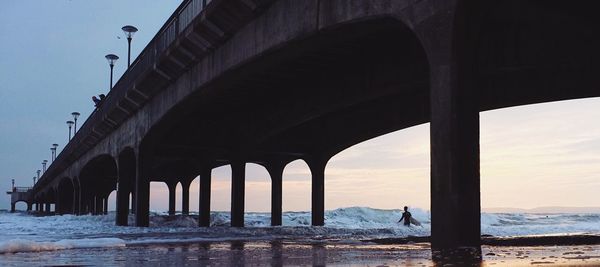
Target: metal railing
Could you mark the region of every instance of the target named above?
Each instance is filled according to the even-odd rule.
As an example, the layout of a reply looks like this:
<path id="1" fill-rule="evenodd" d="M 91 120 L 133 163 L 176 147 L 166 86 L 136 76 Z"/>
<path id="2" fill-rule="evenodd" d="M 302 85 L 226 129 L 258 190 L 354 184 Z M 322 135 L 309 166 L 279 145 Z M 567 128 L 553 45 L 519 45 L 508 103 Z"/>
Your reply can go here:
<path id="1" fill-rule="evenodd" d="M 13 187 L 13 192 L 18 192 L 22 193 L 27 192 L 33 188 L 31 187 Z"/>
<path id="2" fill-rule="evenodd" d="M 123 98 L 134 81 L 142 74 L 153 67 L 158 57 L 173 44 L 177 37 L 211 2 L 216 2 L 213 0 L 185 0 L 176 10 L 153 38 L 132 63 L 129 67 L 116 83 L 103 101 L 100 107 L 94 110 L 74 135 L 71 140 L 57 156 L 55 160 L 48 168 L 46 172 L 50 175 L 58 168 L 58 164 L 65 165 L 65 158 L 74 155 L 78 146 L 86 140 L 84 139 L 93 133 L 93 126 L 101 122 L 108 113 L 108 107 L 114 107 L 119 100 Z M 45 179 L 46 175 L 43 175 L 38 183 L 40 186 L 46 183 Z"/>

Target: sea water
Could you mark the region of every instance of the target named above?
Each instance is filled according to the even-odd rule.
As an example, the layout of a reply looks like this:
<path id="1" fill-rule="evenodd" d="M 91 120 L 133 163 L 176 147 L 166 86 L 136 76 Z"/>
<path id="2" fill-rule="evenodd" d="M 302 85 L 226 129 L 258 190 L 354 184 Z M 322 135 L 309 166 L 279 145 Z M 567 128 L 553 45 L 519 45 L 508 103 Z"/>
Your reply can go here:
<path id="1" fill-rule="evenodd" d="M 325 227 L 310 227 L 310 212 L 283 212 L 283 226 L 270 227 L 270 213 L 250 212 L 245 214 L 245 228 L 229 228 L 229 212 L 211 212 L 211 228 L 197 228 L 197 213 L 190 216 L 169 216 L 163 213 L 151 212 L 150 227 L 128 227 L 116 226 L 114 213 L 98 216 L 87 215 L 37 216 L 26 213 L 16 213 L 0 212 L 0 253 L 47 251 L 81 248 L 108 248 L 141 245 L 228 241 L 243 240 L 267 241 L 274 240 L 356 242 L 379 238 L 392 238 L 412 236 L 428 236 L 430 232 L 430 212 L 419 209 L 411 209 L 412 215 L 423 225 L 407 227 L 397 222 L 401 216 L 402 210 L 386 210 L 363 207 L 351 207 L 325 211 Z M 483 213 L 481 217 L 482 234 L 497 236 L 516 236 L 570 234 L 600 234 L 600 214 L 573 214 Z M 134 221 L 131 215 L 129 221 Z"/>

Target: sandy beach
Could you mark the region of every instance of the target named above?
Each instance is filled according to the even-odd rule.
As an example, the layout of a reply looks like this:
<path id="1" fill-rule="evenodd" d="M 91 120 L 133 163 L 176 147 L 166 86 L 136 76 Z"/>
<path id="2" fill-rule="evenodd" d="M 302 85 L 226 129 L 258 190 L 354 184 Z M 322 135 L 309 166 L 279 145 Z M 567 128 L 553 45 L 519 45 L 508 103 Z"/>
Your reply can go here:
<path id="1" fill-rule="evenodd" d="M 317 242 L 304 243 L 287 240 L 276 240 L 274 241 L 242 241 L 153 244 L 148 245 L 140 244 L 117 248 L 76 249 L 40 252 L 28 252 L 0 255 L 0 260 L 3 266 L 163 266 L 370 266 L 600 266 L 600 245 L 554 246 L 482 246 L 482 259 L 475 258 L 453 257 L 450 253 L 438 260 L 433 260 L 431 250 L 428 243 L 420 243 L 396 245 L 383 245 L 371 243 Z"/>

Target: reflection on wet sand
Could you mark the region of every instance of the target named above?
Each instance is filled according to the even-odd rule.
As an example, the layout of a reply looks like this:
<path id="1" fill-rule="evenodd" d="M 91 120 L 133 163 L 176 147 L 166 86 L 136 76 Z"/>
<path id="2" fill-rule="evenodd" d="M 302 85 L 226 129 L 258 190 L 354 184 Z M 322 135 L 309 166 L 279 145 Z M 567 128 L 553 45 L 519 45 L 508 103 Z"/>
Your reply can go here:
<path id="1" fill-rule="evenodd" d="M 432 251 L 428 243 L 390 245 L 356 242 L 328 242 L 280 240 L 270 241 L 234 241 L 133 245 L 123 248 L 74 249 L 55 251 L 26 253 L 0 254 L 0 266 L 77 265 L 110 266 L 230 266 L 299 266 L 356 266 L 375 265 L 398 266 L 487 266 L 496 265 L 525 266 L 549 264 L 556 266 L 600 266 L 600 245 L 570 246 L 506 247 L 495 247 L 485 246 L 480 249 L 469 249 L 438 251 Z"/>
<path id="2" fill-rule="evenodd" d="M 482 266 L 483 264 L 482 254 L 481 247 L 466 247 L 464 248 L 452 249 L 432 250 L 432 260 L 435 266 L 446 266 L 450 264 L 461 266 Z"/>

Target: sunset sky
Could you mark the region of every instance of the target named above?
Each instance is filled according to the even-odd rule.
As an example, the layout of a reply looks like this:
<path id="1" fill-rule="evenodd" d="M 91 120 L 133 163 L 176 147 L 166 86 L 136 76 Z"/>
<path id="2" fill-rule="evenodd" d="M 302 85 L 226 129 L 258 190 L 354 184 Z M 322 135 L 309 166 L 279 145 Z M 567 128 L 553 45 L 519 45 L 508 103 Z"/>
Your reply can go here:
<path id="1" fill-rule="evenodd" d="M 67 140 L 68 130 L 66 122 L 74 110 L 82 113 L 81 124 L 94 108 L 90 96 L 107 92 L 109 68 L 104 55 L 113 52 L 121 57 L 115 68 L 115 77 L 119 78 L 125 69 L 127 46 L 120 28 L 128 23 L 141 29 L 134 38 L 132 52 L 133 59 L 151 39 L 181 1 L 108 0 L 82 1 L 35 1 L 5 0 L 0 11 L 0 153 L 0 188 L 10 190 L 10 180 L 14 178 L 19 186 L 31 186 L 36 169 L 41 169 L 41 161 L 50 157 L 50 144 L 59 142 L 61 150 Z M 481 207 L 511 207 L 530 208 L 542 206 L 600 206 L 600 120 L 600 99 L 594 98 L 516 107 L 481 113 Z M 425 124 L 386 135 L 354 146 L 334 157 L 327 166 L 325 188 L 326 209 L 351 206 L 365 206 L 388 209 L 408 206 L 429 209 L 429 125 Z M 310 171 L 303 161 L 294 161 L 284 171 L 283 210 L 310 210 Z M 247 167 L 246 211 L 268 211 L 270 207 L 270 183 L 268 173 L 261 167 L 249 163 Z M 227 166 L 213 170 L 212 210 L 230 210 L 230 171 Z M 167 187 L 160 183 L 151 183 L 151 210 L 167 210 Z M 191 185 L 191 210 L 198 210 L 198 179 Z M 10 201 L 6 194 L 0 201 L 0 209 L 8 209 Z M 114 207 L 114 192 L 111 200 Z"/>

